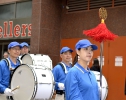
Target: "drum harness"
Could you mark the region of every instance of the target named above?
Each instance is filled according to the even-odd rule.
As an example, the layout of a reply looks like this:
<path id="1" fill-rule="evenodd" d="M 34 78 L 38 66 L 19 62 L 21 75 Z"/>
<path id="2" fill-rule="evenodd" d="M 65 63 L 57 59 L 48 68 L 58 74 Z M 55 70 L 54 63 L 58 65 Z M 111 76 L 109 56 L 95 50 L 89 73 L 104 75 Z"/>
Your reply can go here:
<path id="1" fill-rule="evenodd" d="M 9 69 L 11 73 L 11 77 L 12 77 L 14 70 L 14 68 L 12 68 L 11 63 L 9 59 L 10 58 L 5 58 L 2 60 L 4 60 L 9 68 Z M 7 100 L 14 100 L 12 96 L 7 96 Z M 21 60 L 19 59 L 17 59 L 20 64 L 21 64 Z M 11 78 L 10 81 L 11 83 Z M 10 89 L 10 84 L 9 87 Z"/>
<path id="2" fill-rule="evenodd" d="M 65 74 L 69 73 L 68 72 L 66 68 L 66 65 L 62 62 L 58 62 L 60 63 L 56 64 L 61 66 L 63 71 L 64 71 Z M 56 94 L 60 94 L 61 96 L 63 93 L 65 98 L 65 91 L 61 90 L 56 90 Z"/>

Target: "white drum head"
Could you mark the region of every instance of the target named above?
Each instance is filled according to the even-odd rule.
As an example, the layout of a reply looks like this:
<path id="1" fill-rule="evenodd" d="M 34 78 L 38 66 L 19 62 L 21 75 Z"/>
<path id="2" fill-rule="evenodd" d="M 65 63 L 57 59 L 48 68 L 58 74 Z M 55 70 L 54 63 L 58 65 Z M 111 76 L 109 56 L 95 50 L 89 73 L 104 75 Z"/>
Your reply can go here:
<path id="1" fill-rule="evenodd" d="M 104 76 L 102 74 L 102 85 L 101 90 L 102 88 L 102 92 L 101 97 L 102 95 L 101 100 L 106 100 L 106 99 L 108 92 L 108 85 L 106 80 Z M 94 73 L 99 86 L 100 86 L 100 72 L 95 71 L 91 71 Z"/>
<path id="2" fill-rule="evenodd" d="M 22 63 L 23 64 L 33 65 L 33 62 L 34 54 L 25 54 L 21 57 Z"/>
<path id="3" fill-rule="evenodd" d="M 11 82 L 11 89 L 13 89 L 17 87 L 18 85 L 20 88 L 15 90 L 14 93 L 14 97 L 13 95 L 14 100 L 32 100 L 30 99 L 34 98 L 36 90 L 35 86 L 36 84 L 35 85 L 36 80 L 34 72 L 28 65 L 22 65 L 18 67 L 15 71 L 12 77 Z"/>

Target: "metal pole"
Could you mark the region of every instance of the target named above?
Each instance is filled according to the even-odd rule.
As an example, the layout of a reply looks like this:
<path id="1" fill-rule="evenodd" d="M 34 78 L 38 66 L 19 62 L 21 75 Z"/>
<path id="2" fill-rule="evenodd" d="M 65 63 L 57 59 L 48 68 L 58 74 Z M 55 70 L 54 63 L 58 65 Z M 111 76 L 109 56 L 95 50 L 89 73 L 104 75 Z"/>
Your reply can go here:
<path id="1" fill-rule="evenodd" d="M 102 100 L 102 71 L 103 59 L 103 40 L 100 45 L 100 80 L 101 92 L 101 100 Z"/>

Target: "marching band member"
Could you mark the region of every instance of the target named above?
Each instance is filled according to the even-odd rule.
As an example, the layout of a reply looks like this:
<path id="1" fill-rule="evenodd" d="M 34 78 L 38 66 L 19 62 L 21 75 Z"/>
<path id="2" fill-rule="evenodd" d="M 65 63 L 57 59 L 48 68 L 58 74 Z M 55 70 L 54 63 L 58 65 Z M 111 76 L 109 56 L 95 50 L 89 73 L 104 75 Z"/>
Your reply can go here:
<path id="1" fill-rule="evenodd" d="M 29 47 L 28 43 L 24 42 L 23 42 L 20 44 L 21 48 L 21 55 L 28 54 L 29 52 Z"/>
<path id="2" fill-rule="evenodd" d="M 12 96 L 13 94 L 12 90 L 9 88 L 10 82 L 11 78 L 10 80 L 11 74 L 11 70 L 15 69 L 16 67 L 20 65 L 20 63 L 18 59 L 19 54 L 20 56 L 21 47 L 19 43 L 17 42 L 11 42 L 8 46 L 8 50 L 9 56 L 6 60 L 4 59 L 0 61 L 0 94 L 5 94 L 7 96 Z"/>
<path id="3" fill-rule="evenodd" d="M 67 72 L 72 68 L 72 66 L 70 62 L 71 62 L 72 54 L 73 50 L 68 47 L 63 47 L 60 51 L 60 57 L 62 58 L 62 62 L 61 60 L 60 65 L 59 63 L 53 68 L 52 72 L 54 76 L 55 84 L 56 82 L 55 88 L 56 92 L 56 96 L 55 100 L 64 100 L 64 92 L 65 90 L 64 83 L 66 76 Z"/>
<path id="4" fill-rule="evenodd" d="M 71 69 L 68 73 L 65 80 L 65 90 L 66 100 L 100 100 L 99 90 L 98 89 L 98 85 L 97 81 L 93 72 L 91 72 L 87 65 L 88 65 L 88 63 L 92 58 L 93 54 L 93 50 L 96 50 L 97 48 L 97 46 L 93 44 L 91 44 L 89 40 L 85 39 L 81 40 L 77 42 L 75 47 L 76 49 L 77 56 L 79 56 L 79 60 L 76 63 Z"/>
<path id="5" fill-rule="evenodd" d="M 3 54 L 3 58 L 8 58 L 9 55 L 7 51 L 6 50 Z"/>

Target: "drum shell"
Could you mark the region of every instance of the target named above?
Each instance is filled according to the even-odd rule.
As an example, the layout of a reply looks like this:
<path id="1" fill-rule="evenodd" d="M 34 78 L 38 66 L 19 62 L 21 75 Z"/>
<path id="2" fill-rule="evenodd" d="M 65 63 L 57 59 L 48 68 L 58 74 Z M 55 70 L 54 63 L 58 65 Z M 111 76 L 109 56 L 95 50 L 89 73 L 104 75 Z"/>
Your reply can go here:
<path id="1" fill-rule="evenodd" d="M 37 88 L 38 86 L 35 98 L 38 99 L 43 99 L 47 100 L 51 98 L 53 94 L 54 90 L 54 79 L 52 79 L 53 77 L 53 75 L 51 71 L 49 70 L 45 70 L 35 69 L 35 72 L 37 76 L 37 81 L 38 79 L 37 84 Z"/>
<path id="2" fill-rule="evenodd" d="M 102 83 L 100 95 L 101 95 L 101 100 L 106 100 L 108 93 L 108 86 L 106 78 L 105 79 L 104 75 L 102 75 Z M 99 88 L 100 86 L 100 72 L 94 71 L 92 71 L 95 75 Z"/>
<path id="3" fill-rule="evenodd" d="M 24 54 L 21 58 L 22 64 L 25 64 L 38 66 L 43 67 L 43 68 L 52 70 L 52 62 L 51 58 L 47 55 L 37 54 Z"/>
<path id="4" fill-rule="evenodd" d="M 16 86 L 20 86 L 20 88 L 14 91 L 15 93 L 13 97 L 16 100 L 23 100 L 40 99 L 49 99 L 51 98 L 54 91 L 54 80 L 51 70 L 44 70 L 39 68 L 39 69 L 32 67 L 29 66 L 29 65 L 23 64 L 25 65 L 22 65 L 17 68 L 16 69 L 13 74 L 11 81 L 11 89 L 15 88 Z"/>

